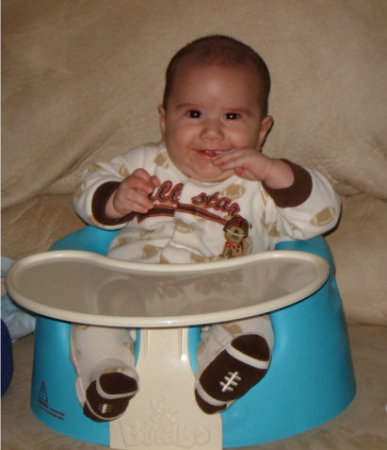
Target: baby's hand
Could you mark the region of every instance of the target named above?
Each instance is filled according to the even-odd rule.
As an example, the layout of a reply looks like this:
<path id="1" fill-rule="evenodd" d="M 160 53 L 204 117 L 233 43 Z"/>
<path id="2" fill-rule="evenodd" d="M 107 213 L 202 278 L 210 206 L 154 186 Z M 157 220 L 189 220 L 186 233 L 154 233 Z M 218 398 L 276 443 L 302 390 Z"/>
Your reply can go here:
<path id="1" fill-rule="evenodd" d="M 145 213 L 149 211 L 153 207 L 153 203 L 149 198 L 149 196 L 160 183 L 159 179 L 155 176 L 151 176 L 145 169 L 137 169 L 122 181 L 116 191 L 113 192 L 106 205 L 105 214 L 111 218 L 120 218 L 132 212 Z"/>
<path id="2" fill-rule="evenodd" d="M 294 175 L 289 165 L 283 160 L 272 158 L 262 154 L 259 150 L 247 148 L 245 149 L 237 149 L 219 154 L 213 159 L 213 163 L 224 170 L 233 170 L 238 176 L 242 178 L 264 182 L 268 186 L 273 189 L 285 188 L 291 186 L 294 180 Z"/>

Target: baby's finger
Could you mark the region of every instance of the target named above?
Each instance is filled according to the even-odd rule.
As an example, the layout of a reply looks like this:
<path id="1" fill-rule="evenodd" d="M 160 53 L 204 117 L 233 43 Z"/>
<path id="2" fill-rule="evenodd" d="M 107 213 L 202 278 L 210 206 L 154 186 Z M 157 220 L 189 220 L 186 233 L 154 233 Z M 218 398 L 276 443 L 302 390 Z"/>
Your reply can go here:
<path id="1" fill-rule="evenodd" d="M 144 180 L 145 181 L 151 182 L 151 176 L 145 169 L 139 168 L 140 169 L 136 169 L 131 175 L 132 176 L 138 177 Z"/>
<path id="2" fill-rule="evenodd" d="M 218 153 L 216 155 L 213 159 L 214 161 L 217 160 L 228 159 L 236 156 L 234 155 L 239 153 L 239 149 L 230 149 L 232 150 L 216 152 Z"/>
<path id="3" fill-rule="evenodd" d="M 153 176 L 152 175 L 151 179 L 153 186 L 156 187 L 160 185 L 160 180 L 157 178 L 159 177 Z"/>
<path id="4" fill-rule="evenodd" d="M 236 167 L 245 165 L 244 164 L 244 158 L 241 158 L 240 155 L 228 155 L 221 158 L 214 160 L 213 163 L 217 166 L 223 169 L 233 169 Z"/>
<path id="5" fill-rule="evenodd" d="M 123 182 L 123 188 L 130 190 L 142 191 L 146 195 L 152 194 L 154 187 L 154 182 L 151 177 L 147 177 L 140 174 L 140 176 L 134 172 L 132 175 L 126 178 Z"/>
<path id="6" fill-rule="evenodd" d="M 237 149 L 233 150 L 232 150 L 225 152 L 221 152 L 217 154 L 217 156 L 212 159 L 212 162 L 217 165 L 222 165 L 228 163 L 226 162 L 237 160 L 241 158 L 244 154 L 243 150 Z"/>
<path id="7" fill-rule="evenodd" d="M 142 213 L 146 212 L 153 207 L 153 203 L 148 197 L 142 190 L 130 189 L 126 189 L 124 190 L 118 191 L 113 201 L 113 204 L 116 209 L 122 212 L 129 213 L 127 212 L 133 211 Z"/>
<path id="8" fill-rule="evenodd" d="M 144 169 L 136 169 L 131 175 L 132 178 L 138 180 L 142 180 L 145 184 L 142 185 L 148 185 L 151 190 L 147 189 L 148 193 L 152 192 L 153 188 L 159 185 L 159 181 L 157 177 L 156 176 L 152 176 Z"/>
<path id="9" fill-rule="evenodd" d="M 132 204 L 131 210 L 140 213 L 146 213 L 151 209 L 153 208 L 153 204 L 149 199 L 148 197 L 141 196 L 139 197 L 134 197 L 132 201 L 131 202 L 131 206 Z"/>

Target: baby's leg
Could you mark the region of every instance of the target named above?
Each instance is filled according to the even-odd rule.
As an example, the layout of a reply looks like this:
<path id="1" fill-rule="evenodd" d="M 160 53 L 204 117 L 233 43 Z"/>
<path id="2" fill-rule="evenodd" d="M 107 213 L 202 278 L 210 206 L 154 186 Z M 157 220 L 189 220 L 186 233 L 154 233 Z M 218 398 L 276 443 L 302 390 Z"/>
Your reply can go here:
<path id="1" fill-rule="evenodd" d="M 242 396 L 252 387 L 262 379 L 269 367 L 274 340 L 271 322 L 269 316 L 260 316 L 248 319 L 214 325 L 202 333 L 203 339 L 198 349 L 198 365 L 196 375 L 195 395 L 198 404 L 203 411 L 209 414 L 222 411 L 229 407 L 234 401 Z"/>
<path id="2" fill-rule="evenodd" d="M 138 376 L 134 366 L 134 359 L 133 340 L 128 329 L 80 325 L 73 325 L 71 329 L 71 357 L 78 376 L 76 382 L 76 390 L 79 401 L 83 406 L 84 414 L 96 421 L 108 421 L 116 419 L 122 415 L 126 409 L 130 400 L 138 390 Z"/>

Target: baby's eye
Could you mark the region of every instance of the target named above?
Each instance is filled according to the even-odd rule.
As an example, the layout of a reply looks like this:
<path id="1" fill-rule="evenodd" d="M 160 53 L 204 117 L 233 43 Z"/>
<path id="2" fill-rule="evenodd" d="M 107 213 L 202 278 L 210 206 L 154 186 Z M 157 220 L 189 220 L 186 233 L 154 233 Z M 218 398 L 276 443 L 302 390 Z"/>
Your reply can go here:
<path id="1" fill-rule="evenodd" d="M 191 118 L 200 118 L 202 115 L 200 111 L 196 110 L 191 110 L 187 111 L 186 115 Z"/>
<path id="2" fill-rule="evenodd" d="M 241 115 L 238 113 L 232 112 L 230 112 L 225 114 L 225 118 L 228 120 L 235 120 L 241 118 Z"/>

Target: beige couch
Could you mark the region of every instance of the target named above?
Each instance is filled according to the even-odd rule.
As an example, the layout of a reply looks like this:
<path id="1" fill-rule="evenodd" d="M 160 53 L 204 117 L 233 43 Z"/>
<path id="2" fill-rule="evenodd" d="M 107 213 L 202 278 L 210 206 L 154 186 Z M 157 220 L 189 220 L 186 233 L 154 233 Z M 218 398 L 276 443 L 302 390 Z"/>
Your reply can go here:
<path id="1" fill-rule="evenodd" d="M 229 34 L 256 48 L 266 60 L 272 73 L 271 112 L 276 122 L 264 149 L 269 155 L 286 157 L 298 163 L 318 170 L 328 176 L 342 198 L 343 210 L 340 226 L 327 237 L 336 261 L 338 281 L 349 327 L 358 391 L 355 400 L 345 412 L 327 424 L 301 435 L 262 446 L 268 449 L 384 449 L 387 445 L 387 374 L 386 229 L 386 158 L 387 2 L 379 0 L 184 0 L 2 0 L 2 69 L 2 255 L 14 259 L 45 250 L 57 239 L 84 226 L 72 210 L 71 193 L 80 170 L 92 160 L 106 159 L 134 145 L 159 139 L 157 106 L 161 99 L 165 66 L 175 51 L 188 41 L 203 35 L 216 33 Z M 98 448 L 57 434 L 39 423 L 28 410 L 29 382 L 31 367 L 32 339 L 31 335 L 14 344 L 15 372 L 12 384 L 2 400 L 3 418 L 2 444 L 4 449 Z"/>

